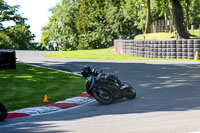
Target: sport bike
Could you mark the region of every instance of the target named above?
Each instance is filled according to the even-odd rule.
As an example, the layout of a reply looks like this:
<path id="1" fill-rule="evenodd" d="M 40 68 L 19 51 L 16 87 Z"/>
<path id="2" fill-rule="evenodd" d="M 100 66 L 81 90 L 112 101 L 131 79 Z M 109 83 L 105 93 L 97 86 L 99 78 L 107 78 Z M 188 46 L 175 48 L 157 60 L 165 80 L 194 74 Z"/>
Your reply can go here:
<path id="1" fill-rule="evenodd" d="M 116 100 L 122 99 L 125 97 L 130 99 L 134 99 L 136 96 L 136 92 L 134 88 L 130 85 L 124 82 L 121 82 L 118 77 L 118 76 L 111 74 L 105 74 L 101 71 L 103 70 L 97 71 L 96 69 L 92 69 L 89 67 L 84 67 L 81 71 L 82 76 L 86 79 L 86 89 L 87 93 L 94 97 L 96 100 L 102 104 L 110 104 L 114 102 Z"/>

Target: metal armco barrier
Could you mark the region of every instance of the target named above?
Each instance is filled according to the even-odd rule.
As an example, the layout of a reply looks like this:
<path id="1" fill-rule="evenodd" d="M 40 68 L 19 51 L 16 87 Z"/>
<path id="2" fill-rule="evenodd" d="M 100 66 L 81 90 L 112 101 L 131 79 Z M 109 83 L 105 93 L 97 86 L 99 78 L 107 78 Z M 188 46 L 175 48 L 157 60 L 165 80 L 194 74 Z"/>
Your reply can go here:
<path id="1" fill-rule="evenodd" d="M 194 59 L 194 57 L 197 50 L 200 54 L 200 39 L 186 39 L 184 40 L 115 40 L 114 43 L 115 51 L 116 53 L 131 56 L 143 57 L 148 58 L 159 58 L 178 59 Z M 198 55 L 199 56 L 200 58 L 200 55 Z"/>

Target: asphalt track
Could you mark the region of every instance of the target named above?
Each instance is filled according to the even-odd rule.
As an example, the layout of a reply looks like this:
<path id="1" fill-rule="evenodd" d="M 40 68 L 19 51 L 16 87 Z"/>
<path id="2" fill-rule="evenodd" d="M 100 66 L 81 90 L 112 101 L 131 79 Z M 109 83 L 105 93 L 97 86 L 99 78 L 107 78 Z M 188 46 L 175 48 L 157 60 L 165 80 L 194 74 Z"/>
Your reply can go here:
<path id="1" fill-rule="evenodd" d="M 78 73 L 83 66 L 90 66 L 98 69 L 102 69 L 107 73 L 114 73 L 118 75 L 121 80 L 133 85 L 137 92 L 137 98 L 133 100 L 125 99 L 118 101 L 111 105 L 103 106 L 95 101 L 73 108 L 53 113 L 42 115 L 27 117 L 6 120 L 6 121 L 0 123 L 0 133 L 33 133 L 38 132 L 51 133 L 62 133 L 66 132 L 79 133 L 153 133 L 200 133 L 200 78 L 200 62 L 188 62 L 184 61 L 180 62 L 174 61 L 123 61 L 101 60 L 62 59 L 56 58 L 48 58 L 40 57 L 39 55 L 46 52 L 38 51 L 17 51 L 17 61 L 66 71 Z"/>

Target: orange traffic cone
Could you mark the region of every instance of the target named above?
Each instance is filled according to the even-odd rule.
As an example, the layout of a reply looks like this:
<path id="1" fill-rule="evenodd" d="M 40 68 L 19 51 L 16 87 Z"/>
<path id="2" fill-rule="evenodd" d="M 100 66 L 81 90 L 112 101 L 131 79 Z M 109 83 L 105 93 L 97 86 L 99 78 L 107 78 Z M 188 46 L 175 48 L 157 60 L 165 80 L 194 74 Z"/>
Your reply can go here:
<path id="1" fill-rule="evenodd" d="M 44 100 L 44 102 L 48 102 L 47 97 L 47 95 L 45 95 Z"/>

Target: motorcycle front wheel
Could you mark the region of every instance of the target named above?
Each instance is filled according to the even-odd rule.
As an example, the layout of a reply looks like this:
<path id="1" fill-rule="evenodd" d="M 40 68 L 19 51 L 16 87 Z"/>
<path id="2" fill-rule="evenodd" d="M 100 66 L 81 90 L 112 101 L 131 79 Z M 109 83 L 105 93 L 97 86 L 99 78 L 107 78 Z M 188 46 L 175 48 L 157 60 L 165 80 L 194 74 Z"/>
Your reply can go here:
<path id="1" fill-rule="evenodd" d="M 4 121 L 2 120 L 6 119 L 7 115 L 7 111 L 6 107 L 2 104 L 0 102 L 0 121 Z"/>
<path id="2" fill-rule="evenodd" d="M 106 91 L 108 90 L 103 89 L 99 88 L 101 89 L 94 89 L 93 92 L 93 96 L 96 100 L 102 104 L 106 105 L 110 104 L 114 102 L 114 100 L 110 93 L 111 92 Z"/>
<path id="3" fill-rule="evenodd" d="M 136 96 L 136 92 L 134 88 L 130 85 L 126 83 L 122 83 L 128 87 L 124 88 L 125 90 L 125 97 L 129 99 L 134 99 Z"/>

